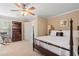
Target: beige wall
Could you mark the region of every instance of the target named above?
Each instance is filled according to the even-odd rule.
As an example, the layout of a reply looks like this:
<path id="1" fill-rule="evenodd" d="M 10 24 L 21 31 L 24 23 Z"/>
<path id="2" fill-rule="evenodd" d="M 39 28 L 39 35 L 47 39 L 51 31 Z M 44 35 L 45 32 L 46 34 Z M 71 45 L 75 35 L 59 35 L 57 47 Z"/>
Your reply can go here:
<path id="1" fill-rule="evenodd" d="M 47 20 L 45 18 L 39 17 L 38 18 L 38 36 L 43 36 L 47 34 Z"/>
<path id="2" fill-rule="evenodd" d="M 43 36 L 47 34 L 47 19 L 46 19 L 42 17 L 37 16 L 39 17 L 36 18 L 32 21 L 34 25 L 34 28 L 35 36 Z"/>
<path id="3" fill-rule="evenodd" d="M 76 11 L 66 14 L 58 16 L 54 16 L 48 19 L 48 25 L 53 25 L 54 26 L 56 30 L 64 29 L 65 30 L 69 29 L 69 26 L 63 27 L 61 29 L 60 25 L 60 21 L 63 20 L 68 20 L 68 21 L 72 18 L 74 22 L 74 29 L 77 29 L 77 26 L 79 26 L 79 11 Z"/>
<path id="4" fill-rule="evenodd" d="M 25 40 L 29 40 L 32 41 L 33 39 L 33 25 L 34 27 L 34 33 L 35 37 L 39 36 L 43 36 L 47 34 L 47 20 L 44 18 L 40 17 L 36 17 L 33 21 L 29 22 L 24 22 L 24 38 Z"/>
<path id="5" fill-rule="evenodd" d="M 74 22 L 74 29 L 77 29 L 77 26 L 79 26 L 79 11 L 74 11 L 76 12 L 73 12 L 66 14 L 58 16 L 54 16 L 48 19 L 48 20 L 42 17 L 37 16 L 37 17 L 34 18 L 36 19 L 32 19 L 34 20 L 30 23 L 34 25 L 34 30 L 35 34 L 34 32 L 35 36 L 43 36 L 47 34 L 47 26 L 49 25 L 53 25 L 54 26 L 56 30 L 61 30 L 59 29 L 65 30 L 69 29 L 69 25 L 68 25 L 64 27 L 60 27 L 60 21 L 63 20 L 68 20 L 68 21 L 72 18 Z M 26 27 L 25 25 L 26 29 L 28 28 Z M 25 33 L 26 33 L 26 32 L 25 31 Z"/>

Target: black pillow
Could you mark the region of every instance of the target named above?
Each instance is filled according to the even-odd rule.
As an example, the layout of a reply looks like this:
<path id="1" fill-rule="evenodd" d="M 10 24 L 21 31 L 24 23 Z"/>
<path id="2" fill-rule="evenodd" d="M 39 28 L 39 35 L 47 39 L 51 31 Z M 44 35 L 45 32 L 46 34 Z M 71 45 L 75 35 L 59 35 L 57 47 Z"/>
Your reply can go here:
<path id="1" fill-rule="evenodd" d="M 56 32 L 56 36 L 63 36 L 63 32 Z"/>
<path id="2" fill-rule="evenodd" d="M 60 32 L 56 32 L 56 36 L 60 36 Z"/>
<path id="3" fill-rule="evenodd" d="M 63 32 L 60 32 L 60 36 L 63 36 Z"/>

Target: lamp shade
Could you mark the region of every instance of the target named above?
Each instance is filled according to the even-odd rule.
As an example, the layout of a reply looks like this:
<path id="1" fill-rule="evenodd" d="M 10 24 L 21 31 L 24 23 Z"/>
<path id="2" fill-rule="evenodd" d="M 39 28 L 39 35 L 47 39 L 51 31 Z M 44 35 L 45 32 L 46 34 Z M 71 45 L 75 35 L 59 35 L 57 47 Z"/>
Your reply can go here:
<path id="1" fill-rule="evenodd" d="M 48 30 L 51 29 L 51 25 L 48 25 Z"/>

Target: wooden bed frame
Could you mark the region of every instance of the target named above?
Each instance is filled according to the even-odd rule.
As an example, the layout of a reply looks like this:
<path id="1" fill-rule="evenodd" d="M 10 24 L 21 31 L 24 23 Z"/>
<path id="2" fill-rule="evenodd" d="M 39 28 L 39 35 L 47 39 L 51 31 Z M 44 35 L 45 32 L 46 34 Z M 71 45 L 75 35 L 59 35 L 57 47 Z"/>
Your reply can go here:
<path id="1" fill-rule="evenodd" d="M 63 47 L 61 47 L 57 45 L 53 44 L 40 40 L 36 39 L 35 37 L 34 39 L 34 26 L 33 29 L 33 51 L 36 49 L 42 54 L 46 56 L 59 56 L 59 55 L 48 50 L 44 48 L 39 45 L 38 45 L 34 42 L 37 40 L 39 41 L 47 44 L 53 46 L 66 50 L 70 52 L 70 56 L 73 56 L 73 20 L 71 18 L 70 23 L 70 49 L 67 49 Z"/>

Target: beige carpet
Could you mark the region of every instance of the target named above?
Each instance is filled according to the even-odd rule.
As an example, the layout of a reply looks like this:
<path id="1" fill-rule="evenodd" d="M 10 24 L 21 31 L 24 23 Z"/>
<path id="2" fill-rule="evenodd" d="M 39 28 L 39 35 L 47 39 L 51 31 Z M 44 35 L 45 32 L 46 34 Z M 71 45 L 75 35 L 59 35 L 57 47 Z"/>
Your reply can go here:
<path id="1" fill-rule="evenodd" d="M 29 41 L 19 41 L 17 42 L 9 43 L 5 45 L 1 45 L 0 43 L 0 56 L 39 56 L 42 55 L 38 53 L 33 51 L 32 48 L 33 50 L 32 45 Z"/>

